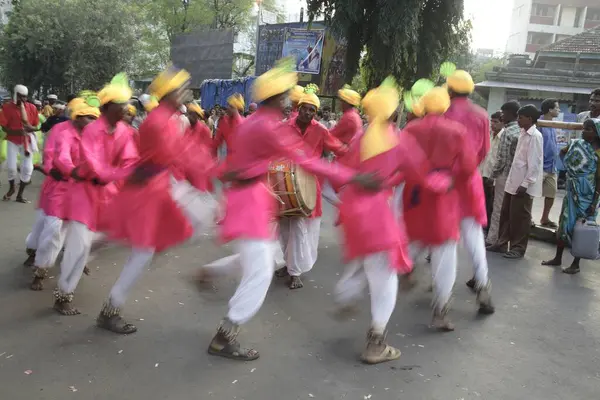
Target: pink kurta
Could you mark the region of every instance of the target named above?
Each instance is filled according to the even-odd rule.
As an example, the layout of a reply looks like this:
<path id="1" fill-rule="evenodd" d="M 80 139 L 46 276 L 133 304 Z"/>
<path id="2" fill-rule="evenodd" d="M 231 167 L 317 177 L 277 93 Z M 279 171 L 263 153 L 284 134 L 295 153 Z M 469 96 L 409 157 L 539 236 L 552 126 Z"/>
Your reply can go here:
<path id="1" fill-rule="evenodd" d="M 354 173 L 346 168 L 330 164 L 315 157 L 308 156 L 312 151 L 292 129 L 288 124 L 281 124 L 282 114 L 277 110 L 261 107 L 240 126 L 234 140 L 235 152 L 228 160 L 227 167 L 229 171 L 236 171 L 243 179 L 253 179 L 253 182 L 243 184 L 235 183 L 225 194 L 225 216 L 221 223 L 221 239 L 226 242 L 237 239 L 274 239 L 271 225 L 277 214 L 276 200 L 267 185 L 267 174 L 271 163 L 282 158 L 287 158 L 298 164 L 307 171 L 316 175 L 325 177 L 333 182 L 341 185 L 348 182 Z"/>
<path id="2" fill-rule="evenodd" d="M 200 160 L 206 160 L 203 162 L 214 162 L 207 160 L 211 160 L 213 140 L 209 129 L 203 122 L 197 122 L 195 126 L 190 126 L 186 131 L 184 137 L 187 142 L 191 146 L 190 151 L 191 156 Z M 194 174 L 192 184 L 201 191 L 214 192 L 214 187 L 211 176 L 206 175 Z M 185 169 L 190 169 L 186 167 L 177 172 L 185 178 Z M 195 156 L 194 153 L 198 153 Z"/>
<path id="3" fill-rule="evenodd" d="M 232 138 L 236 131 L 239 125 L 244 121 L 244 117 L 239 114 L 232 115 L 234 116 L 225 115 L 219 119 L 217 130 L 215 133 L 215 136 L 212 142 L 212 152 L 214 157 L 217 157 L 217 152 L 220 146 L 225 143 L 227 147 L 227 154 L 228 156 L 232 153 L 234 149 L 232 145 Z"/>
<path id="4" fill-rule="evenodd" d="M 73 131 L 77 132 L 71 121 L 65 121 L 54 126 L 46 136 L 46 139 L 43 154 L 43 161 L 42 168 L 47 175 L 41 187 L 38 207 L 47 215 L 65 219 L 66 215 L 66 204 L 68 197 L 69 184 L 67 175 L 64 181 L 58 181 L 48 174 L 51 169 L 55 168 L 59 169 L 56 161 L 59 157 L 61 141 L 68 140 Z"/>
<path id="5" fill-rule="evenodd" d="M 450 240 L 458 241 L 461 216 L 458 190 L 451 190 L 445 193 L 436 193 L 428 190 L 424 190 L 422 186 L 409 180 L 404 187 L 403 196 L 403 216 L 410 241 L 417 241 L 426 246 L 440 245 Z M 431 171 L 443 172 L 455 178 L 455 186 L 461 185 L 469 179 L 476 167 L 474 154 L 465 150 L 466 133 L 463 125 L 450 120 L 444 116 L 434 115 L 427 115 L 423 119 L 411 121 L 400 134 L 400 141 L 406 140 L 409 135 L 416 141 L 429 160 Z"/>
<path id="6" fill-rule="evenodd" d="M 356 134 L 360 133 L 362 126 L 362 120 L 358 112 L 355 108 L 350 108 L 343 112 L 342 116 L 339 121 L 330 131 L 331 135 L 335 137 L 344 143 L 349 144 L 352 140 Z"/>
<path id="7" fill-rule="evenodd" d="M 325 127 L 313 119 L 303 133 L 297 123 L 297 117 L 286 122 L 287 125 L 292 128 L 293 132 L 306 143 L 307 156 L 317 158 L 321 157 L 325 151 L 330 151 L 337 155 L 342 155 L 346 153 L 347 149 L 343 143 L 331 135 Z M 315 208 L 310 217 L 315 218 L 322 216 L 322 189 L 323 179 L 317 179 L 317 200 Z"/>
<path id="8" fill-rule="evenodd" d="M 173 199 L 171 193 L 171 174 L 175 169 L 185 176 L 189 173 L 204 174 L 209 166 L 198 159 L 204 154 L 212 161 L 207 151 L 203 148 L 204 153 L 194 152 L 194 157 L 190 157 L 190 142 L 180 135 L 178 121 L 171 117 L 178 111 L 163 102 L 150 113 L 140 127 L 140 139 L 139 150 L 140 160 L 139 167 L 154 171 L 154 175 L 141 184 L 130 180 L 126 181 L 125 185 L 108 207 L 109 220 L 107 233 L 111 239 L 123 242 L 134 248 L 149 249 L 159 252 L 183 242 L 192 236 L 193 230 L 179 205 Z"/>
<path id="9" fill-rule="evenodd" d="M 85 127 L 81 136 L 79 165 L 69 165 L 70 170 L 65 170 L 65 175 L 70 175 L 74 166 L 78 167 L 77 174 L 84 180 L 72 183 L 70 191 L 70 199 L 68 209 L 68 219 L 76 221 L 86 225 L 91 231 L 103 231 L 107 228 L 103 225 L 107 216 L 106 206 L 116 192 L 114 183 L 127 177 L 132 171 L 138 160 L 138 154 L 134 138 L 128 126 L 120 121 L 112 133 L 108 121 L 103 116 Z M 71 146 L 76 147 L 75 142 Z"/>
<path id="10" fill-rule="evenodd" d="M 487 112 L 480 107 L 474 104 L 467 97 L 459 97 L 452 99 L 451 106 L 445 115 L 448 119 L 459 122 L 464 125 L 466 129 L 465 144 L 463 151 L 471 153 L 475 155 L 477 165 L 480 165 L 484 160 L 490 149 L 490 131 L 489 118 Z M 487 216 L 482 178 L 477 168 L 468 180 L 457 184 L 457 188 L 459 195 L 459 201 L 461 208 L 461 218 L 474 217 L 481 226 L 487 226 Z"/>

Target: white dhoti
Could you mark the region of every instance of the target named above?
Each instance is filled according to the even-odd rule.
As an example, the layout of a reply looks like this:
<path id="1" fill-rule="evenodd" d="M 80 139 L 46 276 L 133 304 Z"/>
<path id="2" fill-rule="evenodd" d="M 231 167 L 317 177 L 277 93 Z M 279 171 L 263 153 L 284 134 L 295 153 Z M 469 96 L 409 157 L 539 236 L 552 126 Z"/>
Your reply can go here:
<path id="1" fill-rule="evenodd" d="M 288 272 L 290 276 L 298 276 L 311 270 L 316 262 L 318 254 L 318 249 L 320 230 L 321 218 L 291 217 L 293 218 L 281 218 L 279 224 L 279 230 L 282 248 L 284 254 Z"/>
<path id="2" fill-rule="evenodd" d="M 173 199 L 181 208 L 194 230 L 194 237 L 205 236 L 214 232 L 216 211 L 219 205 L 216 199 L 212 194 L 200 191 L 193 186 L 187 181 L 178 181 L 172 178 L 171 183 L 171 194 Z"/>
<path id="3" fill-rule="evenodd" d="M 264 301 L 272 280 L 274 269 L 274 252 L 277 244 L 271 240 L 256 240 L 242 239 L 235 243 L 236 254 L 217 260 L 205 266 L 208 275 L 213 277 L 229 275 L 237 272 L 241 272 L 241 280 L 235 293 L 229 302 L 229 311 L 227 317 L 232 323 L 240 325 L 246 323 L 258 312 Z"/>
<path id="4" fill-rule="evenodd" d="M 487 285 L 488 281 L 488 267 L 484 235 L 482 227 L 474 218 L 470 217 L 462 220 L 460 224 L 461 237 L 464 245 L 472 260 L 474 271 L 474 276 L 476 283 L 476 287 L 483 287 Z"/>
<path id="5" fill-rule="evenodd" d="M 45 216 L 42 230 L 38 241 L 34 265 L 38 268 L 47 269 L 53 267 L 65 241 L 66 231 L 66 225 L 62 219 L 54 216 Z"/>
<path id="6" fill-rule="evenodd" d="M 487 236 L 487 243 L 491 244 L 495 244 L 498 240 L 500 217 L 505 191 L 506 179 L 508 178 L 505 176 L 501 176 L 495 179 L 495 183 L 493 207 L 490 224 Z"/>
<path id="7" fill-rule="evenodd" d="M 117 280 L 111 289 L 108 302 L 114 308 L 118 309 L 122 308 L 126 301 L 129 292 L 133 285 L 141 276 L 145 268 L 150 265 L 151 262 L 155 253 L 152 249 L 134 249 L 133 249 Z"/>
<path id="8" fill-rule="evenodd" d="M 454 241 L 449 241 L 441 245 L 435 246 L 430 246 L 431 252 L 431 264 L 433 287 L 434 292 L 433 305 L 434 309 L 440 311 L 447 306 L 451 298 L 453 287 L 455 283 L 457 271 L 457 243 Z M 411 258 L 414 254 L 419 254 L 425 248 L 421 243 L 413 242 L 410 245 Z"/>
<path id="9" fill-rule="evenodd" d="M 322 186 L 322 197 L 326 200 L 331 204 L 335 206 L 337 206 L 340 202 L 340 200 L 337 194 L 329 182 L 330 181 L 325 181 Z"/>
<path id="10" fill-rule="evenodd" d="M 395 307 L 398 285 L 397 273 L 390 267 L 388 251 L 369 255 L 363 258 L 354 260 L 346 266 L 341 278 L 336 285 L 335 290 L 336 302 L 342 306 L 350 305 L 360 298 L 366 286 L 368 285 L 371 301 L 372 330 L 378 334 L 384 332 Z"/>
<path id="11" fill-rule="evenodd" d="M 30 148 L 30 154 L 27 158 L 24 152 L 24 148 L 22 145 L 18 145 L 10 141 L 7 141 L 7 146 L 6 167 L 9 181 L 15 181 L 18 175 L 21 182 L 26 183 L 30 182 L 33 171 L 33 154 L 34 150 Z M 20 175 L 17 167 L 18 163 L 18 154 L 21 158 Z"/>
<path id="12" fill-rule="evenodd" d="M 32 230 L 28 235 L 26 239 L 26 250 L 37 250 L 39 241 L 44 225 L 44 221 L 46 216 L 43 210 L 39 209 L 36 212 L 36 217 L 33 225 Z"/>
<path id="13" fill-rule="evenodd" d="M 74 221 L 70 221 L 66 228 L 66 235 L 64 255 L 60 266 L 61 270 L 58 285 L 59 292 L 64 295 L 71 295 L 75 290 L 80 280 L 87 262 L 94 237 L 94 233 L 84 224 Z"/>

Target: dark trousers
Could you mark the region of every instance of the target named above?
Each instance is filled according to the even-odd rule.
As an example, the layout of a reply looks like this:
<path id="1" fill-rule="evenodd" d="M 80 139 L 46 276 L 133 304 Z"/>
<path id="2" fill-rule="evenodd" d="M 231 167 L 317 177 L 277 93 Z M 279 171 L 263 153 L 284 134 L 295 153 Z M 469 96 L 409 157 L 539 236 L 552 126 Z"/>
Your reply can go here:
<path id="1" fill-rule="evenodd" d="M 487 219 L 487 224 L 486 231 L 489 227 L 491 222 L 491 217 L 493 209 L 494 195 L 494 183 L 493 179 L 483 178 L 483 183 L 485 200 Z"/>
<path id="2" fill-rule="evenodd" d="M 531 227 L 531 212 L 533 199 L 529 194 L 519 195 L 512 195 L 505 192 L 500 217 L 498 246 L 508 246 L 510 243 L 510 250 L 518 253 L 524 255 L 526 251 Z"/>

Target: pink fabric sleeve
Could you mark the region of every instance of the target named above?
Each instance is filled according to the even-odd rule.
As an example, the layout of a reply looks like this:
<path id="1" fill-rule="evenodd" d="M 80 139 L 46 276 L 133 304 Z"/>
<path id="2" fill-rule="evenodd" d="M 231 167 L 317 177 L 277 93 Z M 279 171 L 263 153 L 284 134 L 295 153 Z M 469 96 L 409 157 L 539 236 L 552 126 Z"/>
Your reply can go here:
<path id="1" fill-rule="evenodd" d="M 332 135 L 327 129 L 323 128 L 324 144 L 324 149 L 332 152 L 338 157 L 343 155 L 348 152 L 348 147 L 341 141 L 337 138 Z"/>
<path id="2" fill-rule="evenodd" d="M 70 176 L 75 166 L 72 160 L 71 153 L 71 139 L 66 137 L 60 141 L 56 150 L 56 155 L 53 159 L 53 166 L 57 168 L 61 173 L 66 176 Z M 51 143 L 47 143 L 48 146 Z M 46 155 L 44 153 L 44 158 Z"/>
<path id="3" fill-rule="evenodd" d="M 98 178 L 101 182 L 108 183 L 125 178 L 131 174 L 139 158 L 138 151 L 133 136 L 127 133 L 123 138 L 124 142 L 121 148 L 121 152 L 118 166 L 107 165 L 96 155 L 105 150 L 101 144 L 102 137 L 102 133 L 91 131 L 86 135 L 85 129 L 81 141 L 81 159 L 80 176 L 91 179 Z"/>

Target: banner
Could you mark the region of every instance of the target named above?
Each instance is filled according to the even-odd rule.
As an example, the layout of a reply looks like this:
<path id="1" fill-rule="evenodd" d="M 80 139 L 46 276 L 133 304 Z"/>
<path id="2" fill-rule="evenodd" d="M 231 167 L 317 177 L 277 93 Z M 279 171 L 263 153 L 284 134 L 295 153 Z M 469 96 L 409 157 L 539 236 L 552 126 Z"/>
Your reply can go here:
<path id="1" fill-rule="evenodd" d="M 282 57 L 292 56 L 296 61 L 296 71 L 300 73 L 313 74 L 319 74 L 321 65 L 325 32 L 324 30 L 309 30 L 288 28 L 285 32 L 283 47 L 282 52 Z"/>

